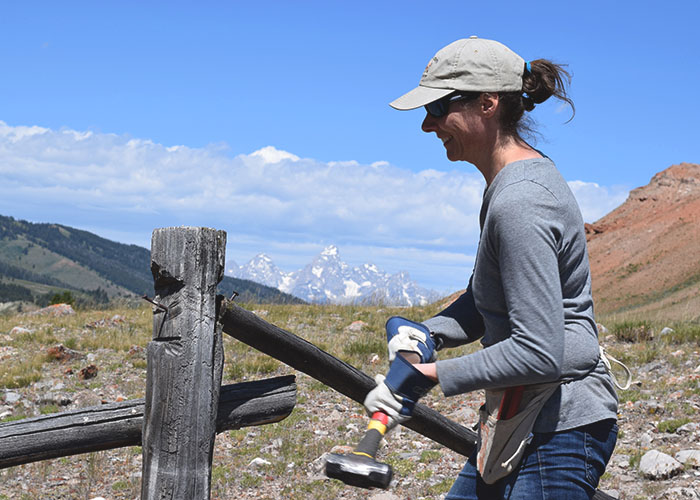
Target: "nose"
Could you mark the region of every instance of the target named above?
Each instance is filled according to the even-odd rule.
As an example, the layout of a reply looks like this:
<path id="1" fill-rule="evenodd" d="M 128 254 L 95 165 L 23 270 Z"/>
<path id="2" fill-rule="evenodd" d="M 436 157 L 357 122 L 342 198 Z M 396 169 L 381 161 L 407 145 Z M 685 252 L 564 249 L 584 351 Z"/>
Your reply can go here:
<path id="1" fill-rule="evenodd" d="M 434 132 L 436 131 L 436 119 L 431 114 L 426 112 L 426 116 L 423 121 L 421 127 L 422 130 L 427 133 Z"/>

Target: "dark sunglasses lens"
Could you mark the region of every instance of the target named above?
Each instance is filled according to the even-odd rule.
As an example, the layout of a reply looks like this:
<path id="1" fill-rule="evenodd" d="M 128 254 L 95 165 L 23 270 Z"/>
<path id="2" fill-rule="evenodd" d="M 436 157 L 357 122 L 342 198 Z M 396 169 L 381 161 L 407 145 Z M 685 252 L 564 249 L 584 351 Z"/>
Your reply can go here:
<path id="1" fill-rule="evenodd" d="M 425 105 L 425 108 L 428 113 L 434 117 L 438 118 L 443 116 L 446 114 L 449 104 L 444 97 L 436 101 L 434 101 Z"/>

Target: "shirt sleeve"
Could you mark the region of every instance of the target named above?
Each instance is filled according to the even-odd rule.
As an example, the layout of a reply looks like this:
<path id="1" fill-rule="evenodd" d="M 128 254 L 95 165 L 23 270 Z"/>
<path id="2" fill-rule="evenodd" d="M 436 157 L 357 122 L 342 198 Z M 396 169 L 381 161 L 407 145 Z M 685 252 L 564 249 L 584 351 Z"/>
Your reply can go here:
<path id="1" fill-rule="evenodd" d="M 488 245 L 487 251 L 497 264 L 504 296 L 504 302 L 510 331 L 506 338 L 474 353 L 458 358 L 437 362 L 438 377 L 444 394 L 451 395 L 481 389 L 540 383 L 557 380 L 560 376 L 564 349 L 564 314 L 561 283 L 558 262 L 558 248 L 562 233 L 557 213 L 561 208 L 553 194 L 543 187 L 531 182 L 526 182 L 514 189 L 509 186 L 489 206 L 488 234 L 479 245 Z"/>
<path id="2" fill-rule="evenodd" d="M 453 303 L 433 317 L 423 322 L 434 335 L 442 339 L 444 348 L 455 347 L 480 339 L 484 332 L 484 325 L 483 320 L 476 307 L 471 285 L 472 279 L 470 278 L 468 288 Z"/>

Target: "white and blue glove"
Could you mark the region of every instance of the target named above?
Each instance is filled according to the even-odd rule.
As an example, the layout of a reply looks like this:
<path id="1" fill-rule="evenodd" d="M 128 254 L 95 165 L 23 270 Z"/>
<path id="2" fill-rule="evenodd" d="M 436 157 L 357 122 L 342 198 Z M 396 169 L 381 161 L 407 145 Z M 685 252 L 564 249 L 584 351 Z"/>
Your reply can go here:
<path id="1" fill-rule="evenodd" d="M 402 413 L 403 403 L 403 397 L 394 394 L 385 383 L 385 375 L 379 374 L 374 377 L 377 386 L 368 393 L 364 401 L 364 405 L 367 412 L 370 416 L 379 410 L 388 416 L 387 431 L 393 429 L 396 425 L 401 424 L 411 417 Z"/>
<path id="2" fill-rule="evenodd" d="M 401 356 L 397 356 L 392 363 L 386 377 L 378 375 L 374 378 L 378 385 L 368 393 L 364 401 L 364 405 L 367 411 L 371 415 L 378 411 L 384 412 L 389 418 L 388 428 L 390 429 L 397 425 L 409 419 L 418 400 L 432 389 L 437 383 L 428 378 L 419 371 L 409 362 Z"/>
<path id="3" fill-rule="evenodd" d="M 387 336 L 389 357 L 389 361 L 393 362 L 399 352 L 411 352 L 420 355 L 420 363 L 427 363 L 435 361 L 436 357 L 435 353 L 436 347 L 435 342 L 428 329 L 425 325 L 407 319 L 399 316 L 392 316 L 387 322 L 385 327 Z"/>

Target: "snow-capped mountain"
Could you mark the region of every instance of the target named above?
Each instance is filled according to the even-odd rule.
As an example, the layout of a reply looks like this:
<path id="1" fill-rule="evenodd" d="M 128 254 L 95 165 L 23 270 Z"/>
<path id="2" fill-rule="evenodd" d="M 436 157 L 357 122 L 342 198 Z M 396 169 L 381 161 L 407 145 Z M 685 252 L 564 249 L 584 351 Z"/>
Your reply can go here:
<path id="1" fill-rule="evenodd" d="M 271 287 L 280 288 L 284 280 L 285 273 L 278 268 L 269 257 L 264 254 L 258 254 L 245 265 L 237 269 L 232 269 L 234 277 L 251 280 Z"/>
<path id="2" fill-rule="evenodd" d="M 246 279 L 279 289 L 310 302 L 323 303 L 379 303 L 405 306 L 424 305 L 438 299 L 440 295 L 436 292 L 422 288 L 412 281 L 407 272 L 401 272 L 391 275 L 380 270 L 375 265 L 367 264 L 352 268 L 341 260 L 337 247 L 332 245 L 327 247 L 306 266 L 298 271 L 288 273 L 279 269 L 268 256 L 261 254 L 257 255 L 246 264 L 239 267 L 229 262 L 229 273 L 238 278 Z"/>

